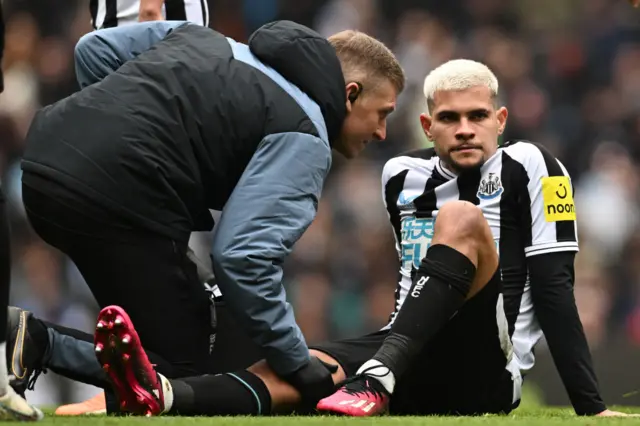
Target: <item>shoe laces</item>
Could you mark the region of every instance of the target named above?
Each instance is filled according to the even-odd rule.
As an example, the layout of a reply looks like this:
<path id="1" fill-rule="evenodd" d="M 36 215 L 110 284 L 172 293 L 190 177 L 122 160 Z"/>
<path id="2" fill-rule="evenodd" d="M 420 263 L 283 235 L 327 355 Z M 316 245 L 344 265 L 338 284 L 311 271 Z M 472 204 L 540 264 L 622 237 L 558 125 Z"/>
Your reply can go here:
<path id="1" fill-rule="evenodd" d="M 380 381 L 375 378 L 378 377 L 383 377 L 387 374 L 372 373 L 371 370 L 380 368 L 380 366 L 374 366 L 364 370 L 359 374 L 355 375 L 344 380 L 340 385 L 344 392 L 350 395 L 357 396 L 365 394 L 372 394 L 380 399 L 388 398 L 389 394 Z"/>
<path id="2" fill-rule="evenodd" d="M 35 384 L 40 374 L 42 373 L 46 374 L 48 369 L 44 368 L 37 368 L 39 369 L 34 369 L 33 373 L 29 379 L 27 385 L 27 390 L 34 390 Z"/>

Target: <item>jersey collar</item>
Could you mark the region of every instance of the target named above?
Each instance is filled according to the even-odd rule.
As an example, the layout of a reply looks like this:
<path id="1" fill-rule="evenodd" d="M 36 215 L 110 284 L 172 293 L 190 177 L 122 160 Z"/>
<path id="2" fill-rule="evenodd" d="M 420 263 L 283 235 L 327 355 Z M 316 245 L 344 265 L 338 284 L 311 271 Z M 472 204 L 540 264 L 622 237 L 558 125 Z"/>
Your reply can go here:
<path id="1" fill-rule="evenodd" d="M 457 178 L 457 175 L 448 169 L 444 167 L 444 165 L 440 159 L 439 158 L 436 164 L 436 169 L 439 173 L 441 175 L 447 180 L 449 180 Z"/>
<path id="2" fill-rule="evenodd" d="M 442 161 L 438 158 L 435 168 L 441 174 L 444 179 L 449 180 L 454 179 L 459 176 L 445 167 Z M 487 165 L 492 163 L 497 158 L 500 153 L 500 149 L 498 149 L 484 164 L 481 169 L 481 170 L 488 166 Z"/>

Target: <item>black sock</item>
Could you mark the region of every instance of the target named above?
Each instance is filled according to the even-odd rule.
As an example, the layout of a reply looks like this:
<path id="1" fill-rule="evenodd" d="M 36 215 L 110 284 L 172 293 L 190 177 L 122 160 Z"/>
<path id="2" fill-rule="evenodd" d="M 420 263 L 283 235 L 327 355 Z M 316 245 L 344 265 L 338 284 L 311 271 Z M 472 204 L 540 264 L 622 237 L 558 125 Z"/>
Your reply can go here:
<path id="1" fill-rule="evenodd" d="M 414 278 L 412 286 L 383 344 L 373 358 L 381 362 L 393 372 L 397 380 L 408 367 L 413 359 L 428 341 L 440 331 L 464 303 L 475 275 L 476 268 L 468 258 L 456 250 L 446 245 L 435 245 L 430 247 Z"/>
<path id="2" fill-rule="evenodd" d="M 271 397 L 267 388 L 261 379 L 252 373 L 243 370 L 238 372 L 215 375 L 208 375 L 170 380 L 173 389 L 174 399 L 172 407 L 167 414 L 177 414 L 189 416 L 202 415 L 208 416 L 219 415 L 266 415 L 271 413 Z"/>
<path id="3" fill-rule="evenodd" d="M 9 224 L 9 220 L 6 207 L 6 199 L 0 185 L 0 328 L 3 332 L 0 335 L 0 343 L 6 342 L 7 316 L 7 310 L 9 302 L 11 271 L 10 237 Z"/>

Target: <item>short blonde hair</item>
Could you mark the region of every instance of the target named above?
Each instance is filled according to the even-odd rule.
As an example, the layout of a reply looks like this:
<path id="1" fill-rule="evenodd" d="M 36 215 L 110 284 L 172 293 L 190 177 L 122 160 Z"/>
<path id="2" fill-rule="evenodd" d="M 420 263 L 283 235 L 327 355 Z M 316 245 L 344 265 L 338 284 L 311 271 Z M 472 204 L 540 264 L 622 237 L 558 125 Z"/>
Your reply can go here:
<path id="1" fill-rule="evenodd" d="M 423 91 L 427 102 L 428 113 L 430 114 L 434 101 L 435 93 L 439 91 L 458 91 L 467 89 L 478 86 L 485 86 L 489 88 L 492 99 L 496 99 L 498 95 L 498 79 L 490 69 L 482 63 L 466 59 L 457 59 L 446 62 L 432 70 L 425 79 Z"/>
<path id="2" fill-rule="evenodd" d="M 360 81 L 364 86 L 373 85 L 385 80 L 390 81 L 399 94 L 403 91 L 405 84 L 405 76 L 402 68 L 392 51 L 380 41 L 364 33 L 354 30 L 346 30 L 333 35 L 328 38 L 329 42 L 335 49 L 341 64 L 344 76 L 346 81 Z"/>

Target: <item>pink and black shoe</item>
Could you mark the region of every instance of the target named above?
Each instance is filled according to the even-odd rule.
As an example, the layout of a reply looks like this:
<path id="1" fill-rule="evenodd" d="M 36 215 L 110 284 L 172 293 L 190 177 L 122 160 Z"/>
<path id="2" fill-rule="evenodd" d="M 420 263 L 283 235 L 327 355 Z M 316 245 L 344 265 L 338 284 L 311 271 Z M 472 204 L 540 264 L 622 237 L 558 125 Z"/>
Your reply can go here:
<path id="1" fill-rule="evenodd" d="M 131 320 L 125 311 L 120 306 L 107 306 L 99 314 L 94 337 L 95 351 L 98 360 L 109 377 L 119 401 L 120 407 L 123 412 L 149 416 L 161 414 L 164 410 L 164 395 L 160 378 L 148 358 L 142 346 L 138 335 Z"/>
<path id="2" fill-rule="evenodd" d="M 369 375 L 361 374 L 345 380 L 340 388 L 332 395 L 321 400 L 317 405 L 317 410 L 322 413 L 361 417 L 380 415 L 387 411 L 390 399 L 390 395 L 381 383 L 377 380 Z"/>

